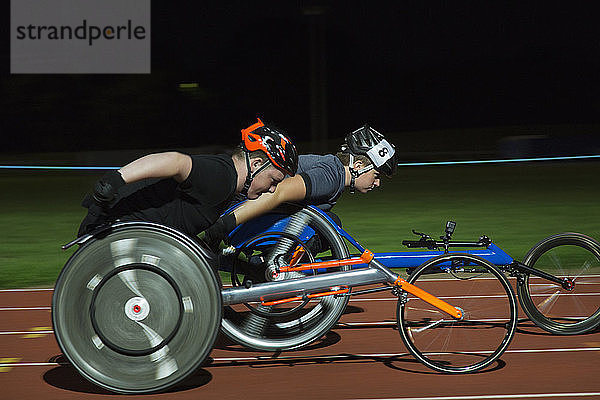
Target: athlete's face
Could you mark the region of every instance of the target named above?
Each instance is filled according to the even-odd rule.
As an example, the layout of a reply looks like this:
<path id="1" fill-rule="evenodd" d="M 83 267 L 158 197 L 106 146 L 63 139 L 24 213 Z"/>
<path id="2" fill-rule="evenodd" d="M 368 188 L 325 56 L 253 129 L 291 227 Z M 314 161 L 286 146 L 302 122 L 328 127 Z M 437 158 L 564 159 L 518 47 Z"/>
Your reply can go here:
<path id="1" fill-rule="evenodd" d="M 379 172 L 374 169 L 367 172 L 362 174 L 357 178 L 355 180 L 355 190 L 363 193 L 367 193 L 375 188 L 380 186 L 380 181 Z M 362 163 L 358 162 L 355 164 L 361 164 L 355 166 L 355 170 L 359 170 L 363 167 Z"/>
<path id="2" fill-rule="evenodd" d="M 279 183 L 283 180 L 285 176 L 283 172 L 275 168 L 271 165 L 254 177 L 250 186 L 247 197 L 251 200 L 258 198 L 262 194 L 268 192 L 273 193 Z M 262 162 L 254 163 L 256 162 L 251 162 L 251 169 L 254 173 L 262 164 Z"/>

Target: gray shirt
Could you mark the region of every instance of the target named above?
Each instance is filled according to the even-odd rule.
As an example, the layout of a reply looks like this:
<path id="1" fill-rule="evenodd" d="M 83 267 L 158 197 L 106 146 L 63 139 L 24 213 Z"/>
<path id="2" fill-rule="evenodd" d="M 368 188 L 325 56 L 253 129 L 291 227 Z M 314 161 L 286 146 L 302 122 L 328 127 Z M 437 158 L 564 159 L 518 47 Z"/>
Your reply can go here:
<path id="1" fill-rule="evenodd" d="M 317 206 L 323 210 L 328 211 L 335 205 L 337 200 L 343 192 L 345 185 L 345 170 L 343 165 L 339 159 L 334 155 L 319 155 L 310 154 L 299 156 L 298 174 L 304 179 L 306 190 L 306 195 L 303 203 Z"/>

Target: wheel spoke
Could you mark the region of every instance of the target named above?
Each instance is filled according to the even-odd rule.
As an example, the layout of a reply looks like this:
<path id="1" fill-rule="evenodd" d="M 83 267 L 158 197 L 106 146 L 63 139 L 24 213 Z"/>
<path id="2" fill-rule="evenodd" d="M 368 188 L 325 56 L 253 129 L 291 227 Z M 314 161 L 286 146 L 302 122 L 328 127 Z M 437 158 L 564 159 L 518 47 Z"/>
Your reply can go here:
<path id="1" fill-rule="evenodd" d="M 152 329 L 145 324 L 139 321 L 135 321 L 139 326 L 143 328 L 143 331 L 147 338 L 148 338 L 149 342 L 152 347 L 157 346 L 164 340 L 161 336 Z"/>
<path id="2" fill-rule="evenodd" d="M 538 304 L 538 308 L 543 311 L 546 311 L 552 308 L 552 307 L 556 302 L 561 291 L 561 289 L 557 290 L 551 295 Z"/>
<path id="3" fill-rule="evenodd" d="M 552 253 L 551 256 L 551 261 L 555 268 L 554 269 L 557 273 L 557 275 L 561 275 L 564 274 L 564 268 L 560 258 L 559 258 L 558 254 L 554 253 Z"/>
<path id="4" fill-rule="evenodd" d="M 406 307 L 407 310 L 417 311 L 422 312 L 429 313 L 442 314 L 441 310 L 435 309 L 418 308 L 412 307 Z"/>
<path id="5" fill-rule="evenodd" d="M 443 319 L 441 319 L 436 321 L 435 321 L 432 323 L 421 328 L 412 328 L 412 331 L 415 332 L 419 333 L 425 331 L 425 330 L 434 328 L 443 323 L 447 321 Z"/>
<path id="6" fill-rule="evenodd" d="M 554 283 L 541 283 L 539 284 L 530 284 L 531 292 L 536 294 L 537 295 L 547 294 L 548 292 L 552 292 L 556 290 L 556 289 L 560 287 L 558 284 Z"/>
<path id="7" fill-rule="evenodd" d="M 582 267 L 580 272 L 576 275 L 575 275 L 573 279 L 575 280 L 579 278 L 582 275 L 589 270 L 592 264 L 592 261 L 590 260 L 586 260 Z"/>
<path id="8" fill-rule="evenodd" d="M 136 271 L 134 269 L 130 269 L 122 272 L 117 275 L 129 289 L 136 295 L 140 297 L 144 298 L 144 296 L 139 289 Z"/>

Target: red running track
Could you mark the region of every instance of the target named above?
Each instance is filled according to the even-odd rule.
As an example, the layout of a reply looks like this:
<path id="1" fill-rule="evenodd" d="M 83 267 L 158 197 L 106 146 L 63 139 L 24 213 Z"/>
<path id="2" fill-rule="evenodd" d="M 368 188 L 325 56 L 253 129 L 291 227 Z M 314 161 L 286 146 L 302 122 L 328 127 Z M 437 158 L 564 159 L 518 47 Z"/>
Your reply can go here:
<path id="1" fill-rule="evenodd" d="M 569 399 L 600 399 L 600 332 L 564 337 L 547 334 L 527 321 L 520 322 L 514 341 L 493 368 L 471 375 L 446 375 L 434 372 L 419 364 L 406 350 L 394 326 L 396 299 L 387 294 L 352 298 L 349 308 L 338 326 L 319 342 L 306 349 L 279 354 L 253 352 L 220 339 L 211 355 L 212 362 L 204 366 L 184 382 L 167 393 L 143 396 L 144 399 L 287 399 L 510 399 L 514 398 Z M 137 397 L 111 394 L 87 382 L 62 357 L 52 332 L 50 307 L 52 291 L 46 290 L 0 292 L 0 399 L 81 399 L 132 398 Z"/>

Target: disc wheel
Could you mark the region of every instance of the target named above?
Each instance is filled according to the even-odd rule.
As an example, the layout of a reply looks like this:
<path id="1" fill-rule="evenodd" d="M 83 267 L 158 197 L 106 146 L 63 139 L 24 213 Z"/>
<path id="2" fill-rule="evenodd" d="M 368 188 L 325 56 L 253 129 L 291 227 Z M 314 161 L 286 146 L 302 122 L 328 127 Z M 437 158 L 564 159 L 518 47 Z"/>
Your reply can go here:
<path id="1" fill-rule="evenodd" d="M 230 338 L 236 342 L 250 348 L 266 351 L 279 351 L 295 349 L 305 346 L 317 340 L 330 330 L 342 315 L 348 302 L 348 297 L 325 296 L 307 301 L 301 301 L 269 306 L 258 304 L 242 304 L 225 307 L 222 324 L 222 331 Z M 245 267 L 236 266 L 232 284 L 244 284 L 247 277 L 244 271 L 253 270 L 247 273 L 253 284 L 274 280 L 291 279 L 306 276 L 301 272 L 287 272 L 273 276 L 274 266 L 288 264 L 297 249 L 304 249 L 304 254 L 297 264 L 310 262 L 316 259 L 341 259 L 349 257 L 346 245 L 331 224 L 317 212 L 309 208 L 288 206 L 280 216 L 284 226 L 281 233 L 272 232 L 266 241 L 260 233 L 247 240 L 241 247 L 246 257 Z M 306 243 L 303 236 L 308 231 L 317 233 L 330 250 L 325 253 L 317 254 Z M 349 267 L 327 269 L 316 273 L 326 273 L 348 269 Z"/>
<path id="2" fill-rule="evenodd" d="M 397 320 L 400 334 L 404 343 L 410 352 L 420 361 L 434 370 L 449 373 L 464 373 L 476 371 L 488 366 L 498 359 L 508 346 L 515 333 L 517 321 L 517 308 L 515 295 L 507 279 L 496 267 L 485 260 L 469 254 L 452 253 L 439 256 L 425 262 L 410 275 L 409 282 L 460 309 L 465 313 L 462 319 L 457 320 L 418 297 L 406 292 L 402 293 L 397 306 Z"/>
<path id="3" fill-rule="evenodd" d="M 524 272 L 523 278 L 518 287 L 519 299 L 525 312 L 534 323 L 545 330 L 554 334 L 565 335 L 581 334 L 591 331 L 600 325 L 600 243 L 590 237 L 576 233 L 561 233 L 547 238 L 535 245 L 525 256 L 523 263 L 531 267 L 542 270 L 557 277 L 570 280 L 573 285 L 572 289 L 566 289 L 561 285 Z"/>
<path id="4" fill-rule="evenodd" d="M 118 393 L 137 394 L 163 391 L 184 379 L 198 368 L 211 351 L 220 325 L 221 309 L 220 286 L 202 250 L 183 234 L 158 225 L 138 223 L 117 224 L 106 237 L 91 239 L 74 253 L 61 272 L 55 287 L 52 308 L 53 325 L 58 344 L 67 358 L 85 378 L 102 387 Z"/>

